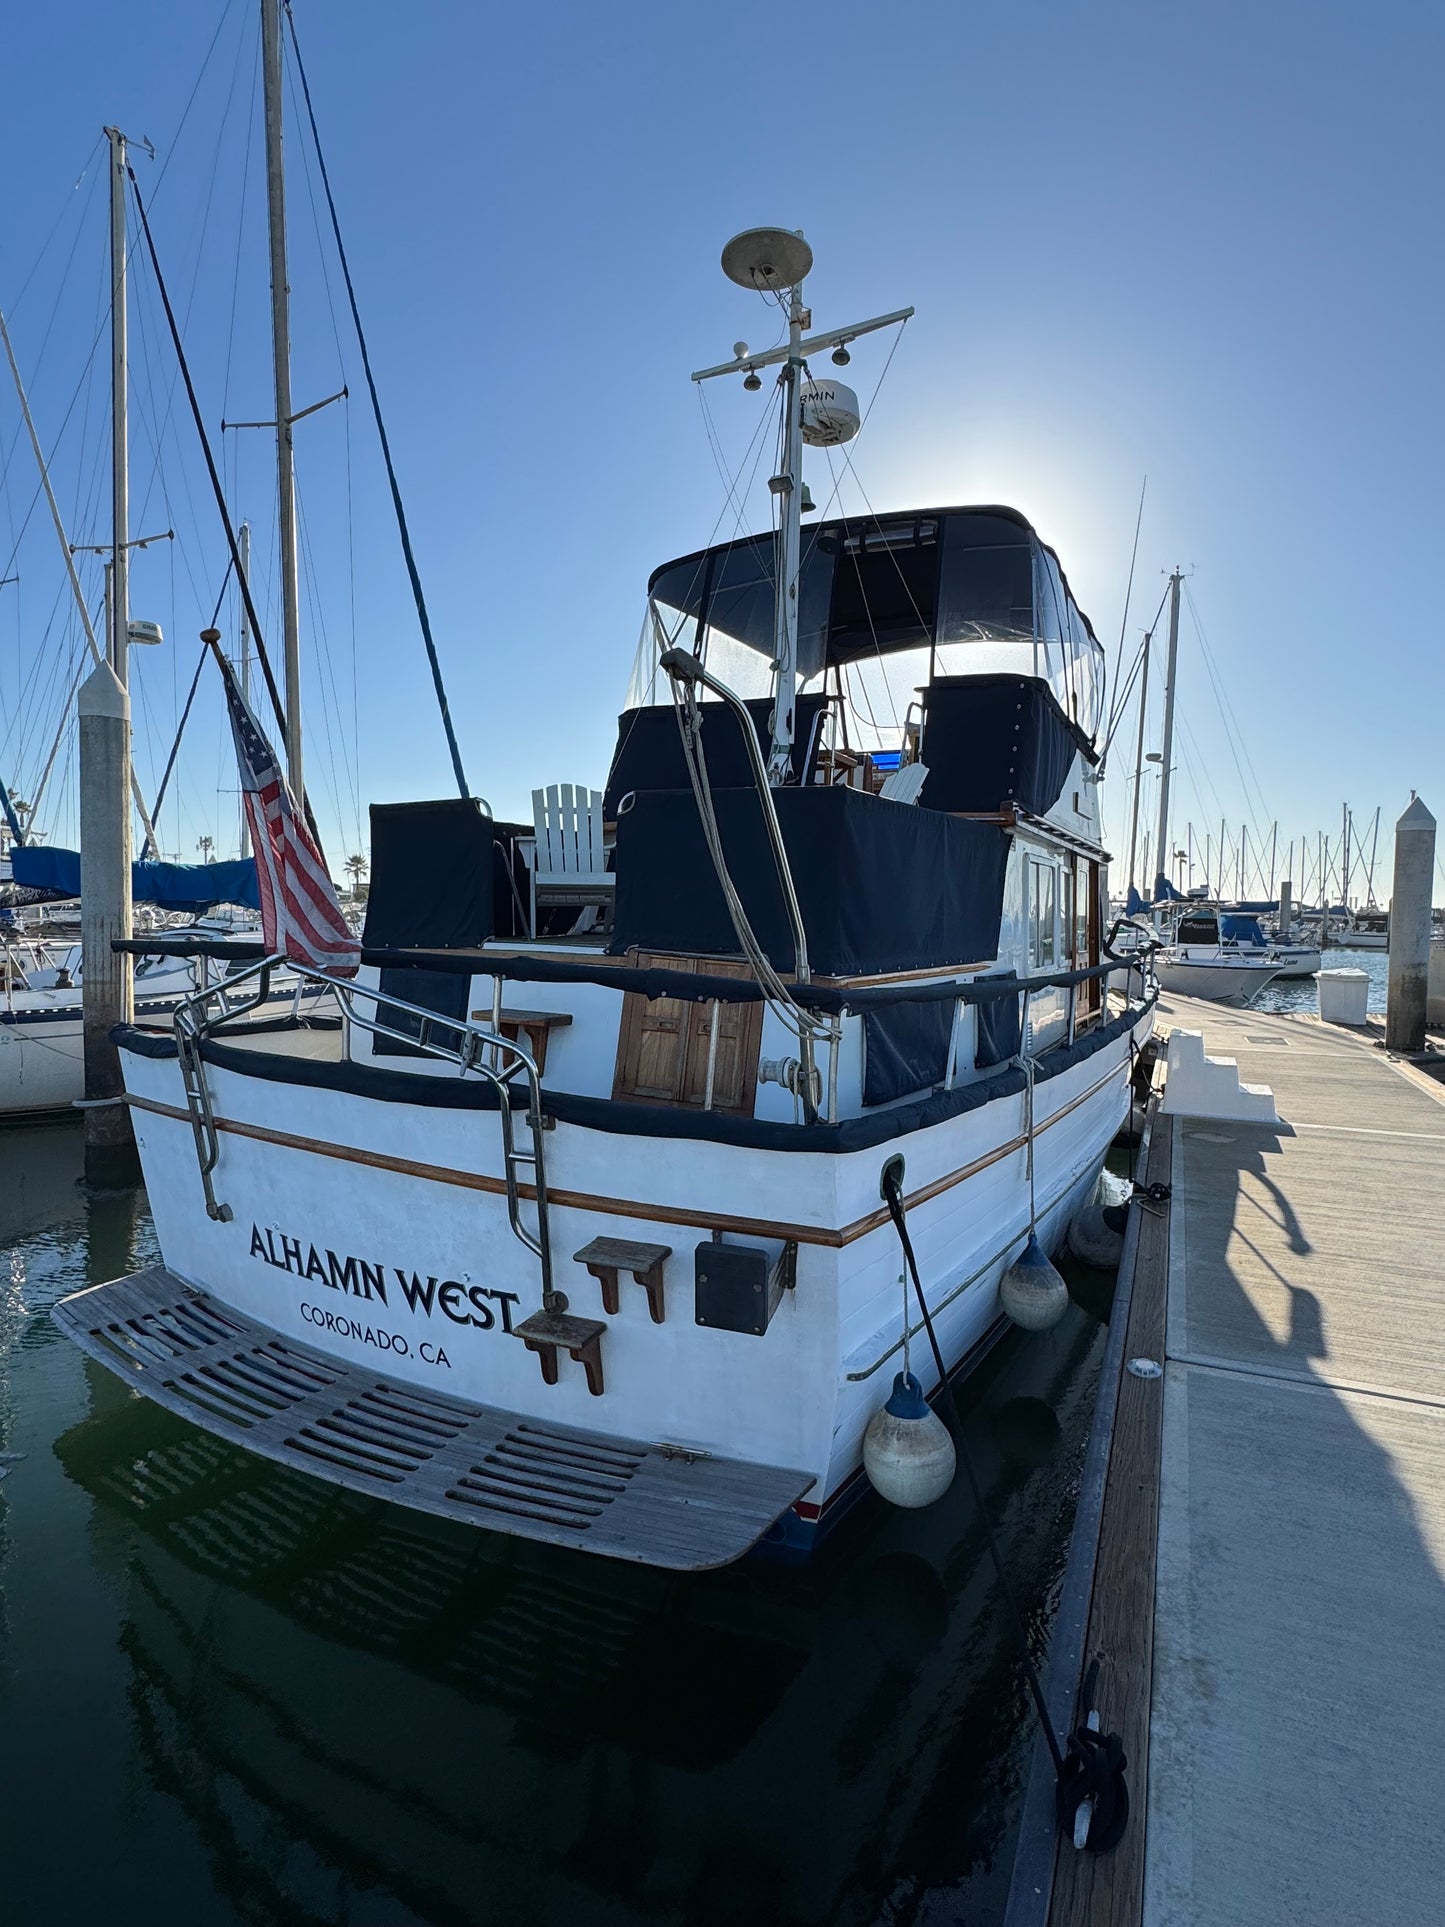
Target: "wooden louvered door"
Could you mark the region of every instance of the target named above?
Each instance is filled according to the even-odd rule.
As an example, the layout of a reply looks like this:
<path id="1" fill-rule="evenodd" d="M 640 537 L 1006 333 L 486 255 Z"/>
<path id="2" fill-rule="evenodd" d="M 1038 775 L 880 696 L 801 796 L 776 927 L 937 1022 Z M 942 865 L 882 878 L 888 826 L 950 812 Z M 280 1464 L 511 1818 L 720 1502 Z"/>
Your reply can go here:
<path id="1" fill-rule="evenodd" d="M 706 1096 L 708 1060 L 714 1005 L 669 998 L 650 1000 L 638 993 L 625 994 L 613 1091 L 614 1099 L 703 1108 Z M 762 1024 L 762 1005 L 718 1003 L 718 1045 L 714 1065 L 712 1110 L 725 1114 L 752 1116 Z M 671 957 L 639 952 L 629 954 L 628 963 L 639 968 L 658 968 L 680 973 L 747 978 L 748 967 L 739 961 Z"/>

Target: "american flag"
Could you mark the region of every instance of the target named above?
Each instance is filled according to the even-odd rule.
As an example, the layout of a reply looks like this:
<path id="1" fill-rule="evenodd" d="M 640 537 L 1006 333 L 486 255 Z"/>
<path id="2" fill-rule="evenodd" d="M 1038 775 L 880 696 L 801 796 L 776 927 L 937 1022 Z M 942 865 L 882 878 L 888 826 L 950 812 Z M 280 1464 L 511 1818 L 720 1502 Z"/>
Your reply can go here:
<path id="1" fill-rule="evenodd" d="M 217 650 L 226 688 L 246 817 L 257 867 L 263 939 L 267 952 L 342 975 L 354 975 L 360 963 L 360 946 L 346 924 L 319 845 L 300 811 L 268 740 L 240 692 L 231 669 Z"/>

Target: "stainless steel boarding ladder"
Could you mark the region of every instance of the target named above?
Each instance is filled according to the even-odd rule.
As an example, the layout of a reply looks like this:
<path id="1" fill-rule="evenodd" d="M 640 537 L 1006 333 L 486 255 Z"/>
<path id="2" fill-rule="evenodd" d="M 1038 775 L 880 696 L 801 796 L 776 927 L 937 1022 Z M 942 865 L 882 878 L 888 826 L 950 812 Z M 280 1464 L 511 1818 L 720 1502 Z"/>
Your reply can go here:
<path id="1" fill-rule="evenodd" d="M 475 1022 L 445 1017 L 402 999 L 281 956 L 272 956 L 239 971 L 189 997 L 174 1010 L 173 1028 L 208 1215 L 217 1222 L 232 1222 L 232 1206 L 216 1198 L 212 1179 L 220 1156 L 218 1131 L 205 1076 L 202 1043 L 225 1025 L 267 1002 L 272 969 L 283 968 L 308 984 L 335 995 L 346 1024 L 456 1064 L 464 1075 L 474 1072 L 492 1086 L 498 1096 L 509 1223 L 516 1238 L 539 1259 L 544 1310 L 566 1310 L 566 1299 L 554 1291 L 549 1227 L 541 1080 L 534 1058 L 520 1043 Z M 531 1151 L 517 1148 L 512 1082 L 521 1074 L 527 1085 L 526 1121 L 531 1134 Z M 519 1173 L 529 1170 L 537 1204 L 536 1232 L 522 1219 Z M 416 1030 L 401 1029 L 390 1019 L 395 1012 L 416 1020 Z M 456 1043 L 440 1042 L 436 1031 L 449 1033 Z M 374 1008 L 368 1016 L 358 1006 L 363 1000 Z M 254 980 L 254 991 L 236 994 Z"/>

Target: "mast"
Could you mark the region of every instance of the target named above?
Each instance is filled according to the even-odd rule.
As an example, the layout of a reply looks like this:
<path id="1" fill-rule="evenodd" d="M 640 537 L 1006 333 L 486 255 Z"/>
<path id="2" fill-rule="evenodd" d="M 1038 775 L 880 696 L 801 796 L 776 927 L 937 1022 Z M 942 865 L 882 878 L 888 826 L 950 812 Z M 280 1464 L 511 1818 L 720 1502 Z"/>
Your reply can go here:
<path id="1" fill-rule="evenodd" d="M 121 685 L 128 685 L 128 379 L 127 364 L 128 348 L 125 197 L 126 183 L 126 139 L 118 128 L 105 128 L 110 148 L 110 242 L 112 290 L 111 325 L 112 369 L 112 542 L 107 653 Z"/>
<path id="2" fill-rule="evenodd" d="M 802 463 L 802 374 L 803 296 L 801 279 L 789 291 L 789 354 L 781 374 L 784 391 L 784 462 L 782 472 L 769 483 L 780 498 L 780 552 L 776 588 L 776 615 L 777 663 L 768 774 L 772 787 L 791 780 L 797 674 L 798 594 L 801 541 Z"/>
<path id="3" fill-rule="evenodd" d="M 243 592 L 240 598 L 240 682 L 243 699 L 249 705 L 250 661 L 250 645 L 251 639 L 247 595 Z M 243 585 L 249 589 L 250 545 L 250 523 L 242 520 L 238 532 L 239 567 Z M 250 855 L 250 842 L 248 821 L 244 808 L 241 812 L 240 837 L 240 854 L 243 859 Z"/>
<path id="4" fill-rule="evenodd" d="M 1143 765 L 1150 650 L 1153 635 L 1146 631 L 1143 642 L 1139 715 L 1136 750 L 1135 783 L 1131 821 L 1129 871 L 1130 888 L 1137 888 L 1135 862 L 1138 845 L 1138 828 Z"/>
<path id="5" fill-rule="evenodd" d="M 1170 577 L 1170 606 L 1161 773 L 1161 789 L 1156 850 L 1156 867 L 1168 879 L 1168 830 L 1179 625 L 1181 574 L 1177 569 Z"/>
<path id="6" fill-rule="evenodd" d="M 1350 830 L 1351 826 L 1349 807 L 1347 802 L 1342 805 L 1341 881 L 1341 899 L 1347 914 L 1350 908 L 1348 892 L 1350 850 Z"/>
<path id="7" fill-rule="evenodd" d="M 1377 907 L 1373 887 L 1373 875 L 1376 859 L 1378 835 L 1380 823 L 1381 806 L 1377 806 L 1374 821 L 1370 855 L 1367 873 L 1367 907 L 1372 909 Z"/>
<path id="8" fill-rule="evenodd" d="M 303 774 L 299 635 L 299 592 L 294 467 L 294 421 L 291 398 L 289 301 L 284 180 L 280 0 L 261 0 L 265 133 L 277 459 L 278 520 L 285 673 L 286 754 L 289 783 L 299 802 L 304 794 Z"/>
<path id="9" fill-rule="evenodd" d="M 722 252 L 723 273 L 737 285 L 774 298 L 788 318 L 788 345 L 753 355 L 744 343 L 737 343 L 731 361 L 693 373 L 694 383 L 739 372 L 750 391 L 762 387 L 757 371 L 764 366 L 779 366 L 783 397 L 782 467 L 768 485 L 780 502 L 775 617 L 775 680 L 768 773 L 770 787 L 791 782 L 797 674 L 798 605 L 803 497 L 802 458 L 802 380 L 809 353 L 832 349 L 832 361 L 842 367 L 850 359 L 846 345 L 856 337 L 912 318 L 912 307 L 843 327 L 805 336 L 813 321 L 803 298 L 803 284 L 813 264 L 813 252 L 800 231 L 758 227 L 732 237 Z M 844 442 L 859 430 L 856 423 L 832 438 Z M 262 0 L 273 8 L 278 0 Z"/>

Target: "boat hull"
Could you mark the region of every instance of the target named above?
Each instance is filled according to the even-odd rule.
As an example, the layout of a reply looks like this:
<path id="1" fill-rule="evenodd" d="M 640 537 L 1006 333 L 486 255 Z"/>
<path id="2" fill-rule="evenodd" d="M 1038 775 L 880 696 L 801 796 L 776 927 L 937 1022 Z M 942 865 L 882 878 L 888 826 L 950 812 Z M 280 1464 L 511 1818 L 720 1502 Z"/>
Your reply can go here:
<path id="1" fill-rule="evenodd" d="M 515 1330 L 541 1306 L 540 1267 L 508 1225 L 497 1113 L 378 1098 L 309 1081 L 277 1089 L 280 1065 L 264 1073 L 211 1064 L 206 1073 L 221 1149 L 213 1185 L 231 1220 L 208 1218 L 176 1059 L 123 1051 L 144 1174 L 166 1266 L 180 1278 L 281 1336 L 427 1390 L 556 1424 L 774 1467 L 806 1468 L 816 1483 L 783 1538 L 805 1540 L 844 1503 L 859 1475 L 863 1431 L 901 1365 L 902 1299 L 898 1239 L 878 1191 L 884 1161 L 902 1151 L 910 1228 L 943 1355 L 950 1370 L 981 1346 L 999 1321 L 998 1280 L 1029 1232 L 1025 1096 L 1014 1089 L 961 1114 L 858 1151 L 782 1151 L 695 1138 L 594 1128 L 558 1119 L 546 1136 L 554 1278 L 575 1316 L 602 1321 L 600 1397 L 565 1353 L 553 1384 Z M 1056 1249 L 1128 1111 L 1132 1052 L 1153 1024 L 1150 1010 L 1035 1088 L 1036 1188 L 1041 1240 Z M 774 1264 L 795 1244 L 795 1278 L 760 1335 L 698 1323 L 694 1252 L 721 1238 L 762 1247 Z M 623 1271 L 617 1314 L 605 1313 L 598 1281 L 571 1259 L 599 1235 L 667 1247 L 661 1324 L 651 1316 L 647 1295 Z M 913 1338 L 911 1369 L 932 1386 L 926 1338 Z"/>
<path id="2" fill-rule="evenodd" d="M 1155 972 L 1164 992 L 1188 996 L 1233 1007 L 1246 1007 L 1280 973 L 1276 965 L 1221 960 L 1209 961 L 1186 961 L 1162 955 L 1156 959 Z"/>
<path id="3" fill-rule="evenodd" d="M 1317 947 L 1275 947 L 1271 953 L 1277 965 L 1277 979 L 1289 981 L 1308 979 L 1316 974 L 1322 966 L 1322 953 Z"/>

